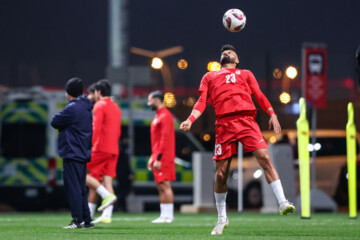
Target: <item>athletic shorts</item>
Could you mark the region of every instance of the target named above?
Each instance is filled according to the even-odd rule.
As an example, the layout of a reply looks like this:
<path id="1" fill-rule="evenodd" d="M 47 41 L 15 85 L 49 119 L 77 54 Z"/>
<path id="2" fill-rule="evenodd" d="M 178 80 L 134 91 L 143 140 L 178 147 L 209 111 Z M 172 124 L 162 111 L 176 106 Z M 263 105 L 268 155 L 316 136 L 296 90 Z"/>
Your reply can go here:
<path id="1" fill-rule="evenodd" d="M 259 149 L 268 149 L 267 144 L 256 121 L 254 120 L 254 116 L 240 116 L 231 116 L 222 118 L 216 121 L 216 134 L 214 155 L 213 160 L 216 161 L 226 159 L 237 153 L 237 148 L 239 140 L 243 146 L 244 152 L 252 152 Z"/>
<path id="2" fill-rule="evenodd" d="M 166 159 L 162 159 L 161 162 L 161 166 L 160 170 L 157 170 L 153 168 L 154 181 L 157 183 L 160 183 L 166 180 L 169 181 L 174 181 L 176 180 L 176 176 L 175 165 L 174 160 L 170 161 L 172 160 L 167 161 Z"/>
<path id="3" fill-rule="evenodd" d="M 104 176 L 105 175 L 114 178 L 116 177 L 116 168 L 118 160 L 118 155 L 114 154 L 107 153 L 101 152 L 92 152 L 91 155 L 91 161 L 87 164 L 87 168 L 89 172 L 90 175 L 100 181 L 103 175 Z"/>

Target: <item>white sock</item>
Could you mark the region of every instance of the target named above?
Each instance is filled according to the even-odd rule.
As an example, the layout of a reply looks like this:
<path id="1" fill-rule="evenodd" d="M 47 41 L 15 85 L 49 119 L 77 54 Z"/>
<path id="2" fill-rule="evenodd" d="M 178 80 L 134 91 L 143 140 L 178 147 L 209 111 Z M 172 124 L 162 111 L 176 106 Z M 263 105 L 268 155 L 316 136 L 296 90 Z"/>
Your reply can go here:
<path id="1" fill-rule="evenodd" d="M 174 204 L 172 203 L 168 203 L 170 204 L 162 204 L 164 208 L 164 217 L 173 219 L 174 217 L 173 213 L 174 211 Z"/>
<path id="2" fill-rule="evenodd" d="M 278 201 L 279 205 L 283 202 L 286 201 L 286 200 L 283 189 L 280 179 L 274 181 L 269 185 L 271 186 L 274 193 Z"/>
<path id="3" fill-rule="evenodd" d="M 216 205 L 218 213 L 218 220 L 221 221 L 226 221 L 227 217 L 226 210 L 226 200 L 227 192 L 225 193 L 218 193 L 214 192 L 215 195 Z"/>
<path id="4" fill-rule="evenodd" d="M 109 206 L 103 210 L 101 217 L 106 218 L 111 218 L 112 216 L 113 209 L 114 205 L 111 205 Z"/>
<path id="5" fill-rule="evenodd" d="M 160 216 L 161 218 L 166 217 L 166 209 L 165 204 L 161 203 L 160 204 Z"/>
<path id="6" fill-rule="evenodd" d="M 103 199 L 111 195 L 111 193 L 102 185 L 96 189 L 96 191 L 100 196 L 102 199 Z"/>
<path id="7" fill-rule="evenodd" d="M 94 215 L 96 211 L 97 204 L 89 202 L 88 203 L 88 204 L 90 211 L 91 218 L 93 219 Z"/>

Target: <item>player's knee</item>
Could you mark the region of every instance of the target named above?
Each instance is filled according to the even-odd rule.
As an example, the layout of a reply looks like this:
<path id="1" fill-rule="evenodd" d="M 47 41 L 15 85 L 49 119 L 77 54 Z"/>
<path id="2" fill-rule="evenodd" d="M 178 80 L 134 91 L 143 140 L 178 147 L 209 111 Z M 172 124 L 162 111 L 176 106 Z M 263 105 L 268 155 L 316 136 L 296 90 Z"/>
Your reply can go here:
<path id="1" fill-rule="evenodd" d="M 267 160 L 265 159 L 269 158 L 269 154 L 264 151 L 259 151 L 257 154 L 257 158 L 260 160 Z"/>
<path id="2" fill-rule="evenodd" d="M 258 161 L 263 169 L 268 169 L 272 167 L 272 165 L 271 160 L 268 154 L 263 153 L 261 154 L 257 157 Z"/>
<path id="3" fill-rule="evenodd" d="M 226 176 L 224 172 L 222 171 L 216 171 L 216 180 L 217 182 L 222 184 L 226 183 Z"/>

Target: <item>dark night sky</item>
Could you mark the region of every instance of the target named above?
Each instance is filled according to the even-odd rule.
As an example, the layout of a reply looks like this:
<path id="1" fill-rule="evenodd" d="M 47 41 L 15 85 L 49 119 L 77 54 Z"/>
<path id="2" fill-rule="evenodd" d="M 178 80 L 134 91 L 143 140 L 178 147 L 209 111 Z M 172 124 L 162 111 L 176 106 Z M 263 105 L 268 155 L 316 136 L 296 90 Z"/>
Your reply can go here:
<path id="1" fill-rule="evenodd" d="M 189 0 L 178 1 L 172 0 L 128 0 L 128 15 L 129 45 L 151 50 L 158 50 L 182 44 L 186 50 L 182 53 L 165 59 L 172 68 L 176 86 L 198 86 L 201 77 L 206 71 L 206 63 L 211 60 L 218 60 L 221 45 L 227 43 L 235 45 L 240 56 L 241 67 L 251 69 L 259 79 L 266 79 L 266 55 L 270 60 L 270 67 L 284 68 L 288 63 L 300 67 L 302 42 L 322 42 L 327 44 L 329 59 L 329 79 L 340 79 L 354 76 L 354 57 L 356 48 L 360 45 L 360 33 L 359 20 L 360 0 L 329 1 L 298 0 L 275 0 L 271 1 L 251 0 L 240 1 L 234 0 L 221 1 Z M 2 0 L 0 6 L 0 83 L 12 86 L 26 86 L 35 85 L 62 86 L 67 79 L 75 75 L 83 78 L 87 84 L 104 77 L 107 63 L 107 0 L 66 0 L 58 1 Z M 247 25 L 241 33 L 228 33 L 222 25 L 222 15 L 228 8 L 238 8 L 244 11 L 247 17 Z M 189 69 L 182 71 L 174 68 L 179 58 L 186 58 L 189 62 Z M 148 65 L 148 60 L 142 57 L 130 56 L 130 65 Z"/>

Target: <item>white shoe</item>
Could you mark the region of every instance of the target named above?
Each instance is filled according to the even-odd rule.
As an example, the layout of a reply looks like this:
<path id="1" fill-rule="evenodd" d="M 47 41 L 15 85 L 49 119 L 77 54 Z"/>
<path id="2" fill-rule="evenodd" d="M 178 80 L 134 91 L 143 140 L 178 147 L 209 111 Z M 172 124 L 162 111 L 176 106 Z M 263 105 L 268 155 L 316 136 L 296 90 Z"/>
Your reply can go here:
<path id="1" fill-rule="evenodd" d="M 117 197 L 113 194 L 112 194 L 107 197 L 103 199 L 101 206 L 96 210 L 101 211 L 102 211 L 107 207 L 115 203 L 117 199 Z"/>
<path id="2" fill-rule="evenodd" d="M 173 222 L 173 218 L 164 217 L 160 217 L 152 221 L 152 223 L 171 223 Z"/>
<path id="3" fill-rule="evenodd" d="M 106 218 L 101 216 L 92 221 L 93 224 L 98 223 L 111 223 L 112 221 L 112 219 L 110 218 Z"/>
<path id="4" fill-rule="evenodd" d="M 226 226 L 227 228 L 229 224 L 229 221 L 227 217 L 226 221 L 222 221 L 218 220 L 215 227 L 214 228 L 211 233 L 211 235 L 221 235 L 223 231 L 223 230 Z"/>
<path id="5" fill-rule="evenodd" d="M 293 213 L 295 211 L 295 207 L 292 203 L 287 200 L 283 201 L 280 205 L 279 209 L 280 215 L 288 215 L 288 213 Z"/>

